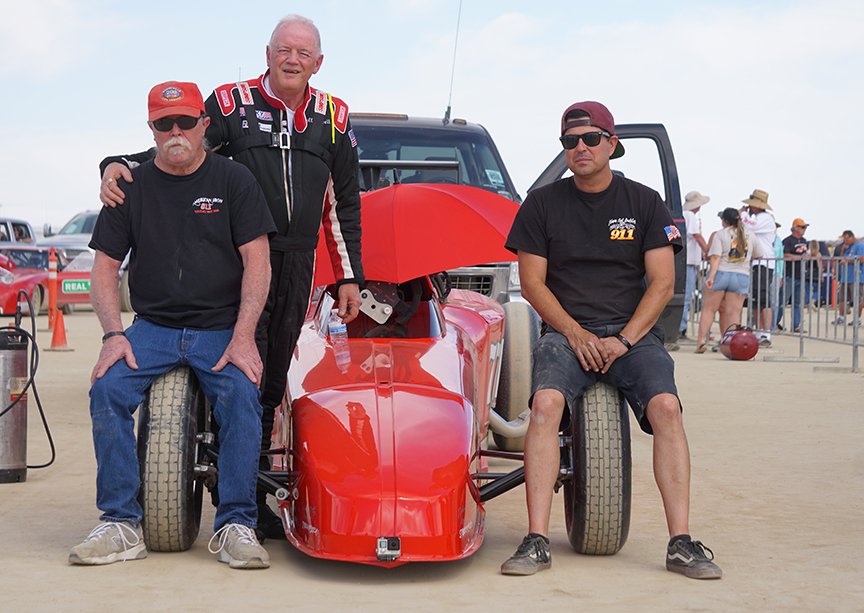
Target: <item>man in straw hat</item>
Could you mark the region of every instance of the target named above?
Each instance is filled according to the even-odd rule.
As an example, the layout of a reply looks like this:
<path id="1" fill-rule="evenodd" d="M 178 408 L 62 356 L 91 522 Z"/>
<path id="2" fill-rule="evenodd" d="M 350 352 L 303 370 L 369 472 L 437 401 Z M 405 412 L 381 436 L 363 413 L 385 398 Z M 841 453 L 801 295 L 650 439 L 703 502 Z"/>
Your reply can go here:
<path id="1" fill-rule="evenodd" d="M 771 331 L 774 327 L 772 317 L 772 292 L 776 262 L 771 259 L 753 259 L 751 266 L 751 294 L 754 300 L 753 315 L 761 345 L 770 347 Z M 741 218 L 746 227 L 760 244 L 761 252 L 767 254 L 773 254 L 777 227 L 772 208 L 768 201 L 768 193 L 760 189 L 754 189 L 749 197 L 742 201 L 745 206 L 741 208 Z"/>
<path id="2" fill-rule="evenodd" d="M 702 206 L 710 201 L 710 197 L 702 195 L 699 191 L 691 191 L 686 194 L 683 206 L 683 214 L 686 226 L 686 282 L 683 311 L 679 329 L 681 338 L 686 338 L 686 335 L 692 297 L 695 291 L 697 275 L 702 261 L 707 253 L 707 244 L 702 234 L 702 228 L 701 219 L 698 215 Z"/>

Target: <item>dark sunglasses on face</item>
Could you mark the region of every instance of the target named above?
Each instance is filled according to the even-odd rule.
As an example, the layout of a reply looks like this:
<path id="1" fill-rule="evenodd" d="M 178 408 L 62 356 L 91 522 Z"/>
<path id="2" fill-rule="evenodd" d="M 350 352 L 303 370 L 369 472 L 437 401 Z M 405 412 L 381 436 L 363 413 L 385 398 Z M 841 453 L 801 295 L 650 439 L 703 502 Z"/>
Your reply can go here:
<path id="1" fill-rule="evenodd" d="M 597 131 L 583 134 L 566 134 L 561 136 L 559 140 L 562 144 L 564 149 L 573 149 L 578 146 L 580 139 L 584 142 L 587 147 L 594 147 L 600 144 L 602 137 L 609 137 L 612 135 L 605 131 Z"/>
<path id="2" fill-rule="evenodd" d="M 170 116 L 154 120 L 151 122 L 155 130 L 162 132 L 170 132 L 175 122 L 181 130 L 189 130 L 195 127 L 200 119 L 200 117 L 182 116 Z"/>

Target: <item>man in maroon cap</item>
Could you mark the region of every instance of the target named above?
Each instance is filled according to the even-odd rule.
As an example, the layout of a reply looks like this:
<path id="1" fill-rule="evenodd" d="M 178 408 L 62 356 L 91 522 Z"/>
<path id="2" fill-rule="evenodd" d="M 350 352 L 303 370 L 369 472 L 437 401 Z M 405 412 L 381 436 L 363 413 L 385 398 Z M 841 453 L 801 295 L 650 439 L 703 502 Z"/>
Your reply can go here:
<path id="1" fill-rule="evenodd" d="M 503 574 L 528 575 L 552 566 L 548 530 L 553 491 L 560 465 L 558 433 L 563 410 L 574 407 L 585 390 L 599 380 L 612 384 L 624 394 L 643 430 L 654 435 L 654 472 L 663 500 L 670 537 L 666 557 L 667 569 L 697 579 L 721 578 L 721 569 L 711 561 L 713 553 L 689 535 L 690 457 L 674 375 L 674 365 L 663 344 L 663 331 L 656 321 L 674 292 L 674 252 L 682 249 L 682 238 L 659 194 L 640 184 L 612 173 L 609 161 L 625 154 L 610 111 L 598 102 L 588 101 L 572 104 L 562 115 L 560 138 L 572 176 L 530 192 L 516 217 L 505 246 L 518 254 L 522 293 L 543 319 L 541 337 L 534 349 L 530 422 L 525 441 L 525 478 L 529 525 L 528 534 L 513 556 L 500 567 Z"/>
<path id="2" fill-rule="evenodd" d="M 267 296 L 270 279 L 268 235 L 276 230 L 262 191 L 250 171 L 240 164 L 204 150 L 204 133 L 210 123 L 199 88 L 193 83 L 171 81 L 154 86 L 148 97 L 149 123 L 156 145 L 156 157 L 131 170 L 130 182 L 120 179 L 126 206 L 101 210 L 90 245 L 96 252 L 92 273 L 92 303 L 104 331 L 102 348 L 91 377 L 90 407 L 97 464 L 97 500 L 101 523 L 68 555 L 71 564 L 98 565 L 147 557 L 141 526 L 143 514 L 138 498 L 140 484 L 133 416 L 151 383 L 162 374 L 185 364 L 193 370 L 220 426 L 219 499 L 215 520 L 217 547 L 210 550 L 233 568 L 267 568 L 270 558 L 254 534 L 257 518 L 255 491 L 262 414 L 258 390 L 264 368 L 255 341 L 255 329 Z M 124 331 L 120 314 L 118 271 L 128 252 L 131 298 L 137 317 Z"/>

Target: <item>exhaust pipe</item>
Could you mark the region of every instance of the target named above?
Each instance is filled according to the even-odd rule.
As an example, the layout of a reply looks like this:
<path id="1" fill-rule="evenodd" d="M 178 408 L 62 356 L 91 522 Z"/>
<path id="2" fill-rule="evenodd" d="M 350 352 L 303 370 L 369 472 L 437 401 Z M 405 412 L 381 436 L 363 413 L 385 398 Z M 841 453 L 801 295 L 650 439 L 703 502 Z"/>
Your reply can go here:
<path id="1" fill-rule="evenodd" d="M 489 427 L 494 433 L 507 438 L 519 438 L 524 437 L 527 432 L 530 416 L 530 409 L 525 409 L 517 418 L 511 421 L 506 420 L 493 409 L 489 411 L 488 420 Z"/>

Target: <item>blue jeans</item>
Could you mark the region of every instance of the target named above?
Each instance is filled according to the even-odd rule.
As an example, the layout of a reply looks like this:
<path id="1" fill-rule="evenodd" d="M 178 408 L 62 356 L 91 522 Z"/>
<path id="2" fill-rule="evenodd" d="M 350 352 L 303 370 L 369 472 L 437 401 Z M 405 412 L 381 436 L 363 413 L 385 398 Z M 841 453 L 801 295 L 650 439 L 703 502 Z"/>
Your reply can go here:
<path id="1" fill-rule="evenodd" d="M 785 306 L 791 302 L 793 306 L 793 330 L 800 328 L 801 324 L 802 301 L 801 298 L 801 282 L 800 278 L 794 278 L 786 277 L 780 291 L 780 304 L 776 318 L 776 324 L 782 323 Z M 805 279 L 804 281 L 803 296 L 806 302 L 810 294 L 810 281 Z"/>
<path id="2" fill-rule="evenodd" d="M 687 331 L 690 308 L 692 298 L 695 291 L 696 281 L 698 269 L 697 265 L 686 265 L 686 281 L 684 299 L 684 303 L 681 322 L 678 330 L 683 334 Z"/>
<path id="3" fill-rule="evenodd" d="M 230 341 L 233 330 L 199 330 L 166 328 L 139 318 L 125 331 L 138 363 L 138 370 L 131 370 L 123 359 L 115 363 L 101 379 L 96 380 L 90 391 L 90 407 L 97 464 L 97 505 L 102 512 L 101 521 L 126 521 L 138 525 L 143 515 L 138 499 L 140 482 L 133 414 L 143 401 L 151 383 L 162 374 L 186 364 L 195 372 L 203 392 L 213 408 L 214 416 L 219 425 L 220 446 L 218 463 L 219 503 L 214 523 L 215 530 L 229 523 L 238 523 L 254 528 L 258 522 L 255 493 L 261 434 L 261 411 L 258 388 L 232 363 L 219 372 L 211 371 Z"/>

